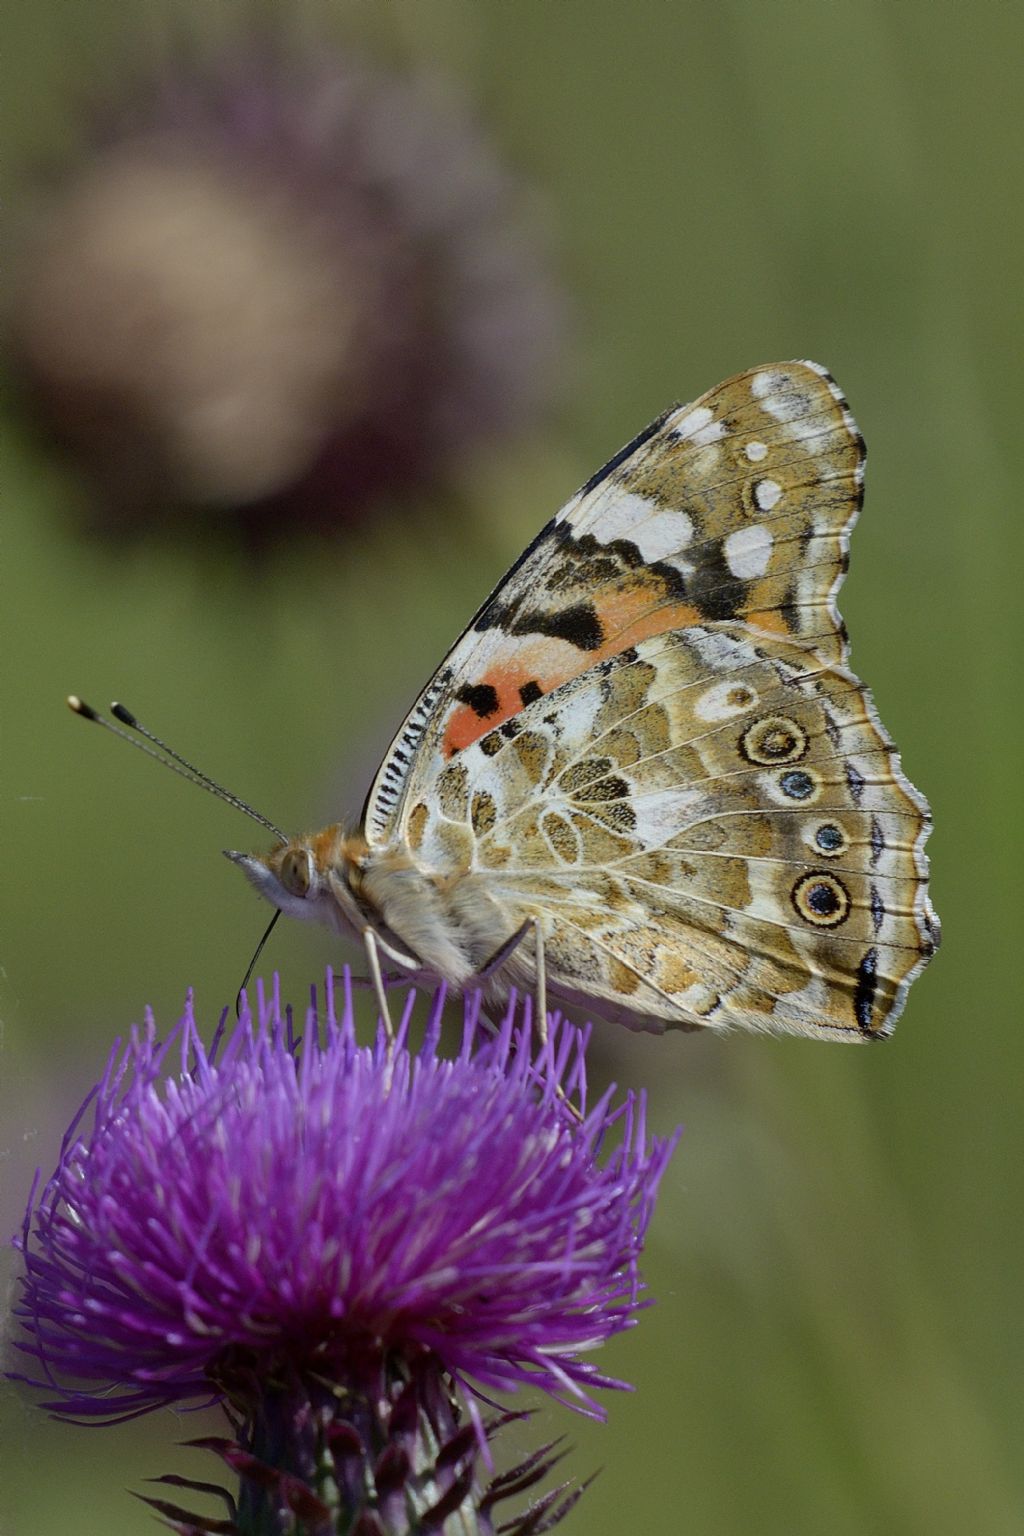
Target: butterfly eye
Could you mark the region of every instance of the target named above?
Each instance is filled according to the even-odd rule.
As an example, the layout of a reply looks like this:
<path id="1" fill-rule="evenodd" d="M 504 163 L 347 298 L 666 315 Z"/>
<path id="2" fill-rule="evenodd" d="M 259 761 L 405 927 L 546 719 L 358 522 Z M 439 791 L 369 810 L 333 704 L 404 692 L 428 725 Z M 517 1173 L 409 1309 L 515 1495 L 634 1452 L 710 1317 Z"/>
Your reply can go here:
<path id="1" fill-rule="evenodd" d="M 279 879 L 286 891 L 293 896 L 303 898 L 307 895 L 311 883 L 310 857 L 306 849 L 289 848 L 282 857 L 278 872 Z"/>

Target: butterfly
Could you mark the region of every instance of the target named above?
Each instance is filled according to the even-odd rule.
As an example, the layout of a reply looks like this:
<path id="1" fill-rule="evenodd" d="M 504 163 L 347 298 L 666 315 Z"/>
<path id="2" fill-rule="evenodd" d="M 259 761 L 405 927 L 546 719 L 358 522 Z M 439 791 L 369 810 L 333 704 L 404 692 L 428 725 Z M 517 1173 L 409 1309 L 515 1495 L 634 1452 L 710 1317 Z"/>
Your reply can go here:
<path id="1" fill-rule="evenodd" d="M 511 986 L 559 1000 L 644 1031 L 740 1028 L 854 1041 L 889 1035 L 915 978 L 939 944 L 939 924 L 927 895 L 929 807 L 908 780 L 866 688 L 849 668 L 847 635 L 835 604 L 863 491 L 865 446 L 842 393 L 824 367 L 806 361 L 759 366 L 658 417 L 585 484 L 535 538 L 480 609 L 409 711 L 371 786 L 359 825 L 282 841 L 268 856 L 229 854 L 277 909 L 361 937 L 384 1014 L 383 956 L 410 973 L 502 998 Z"/>

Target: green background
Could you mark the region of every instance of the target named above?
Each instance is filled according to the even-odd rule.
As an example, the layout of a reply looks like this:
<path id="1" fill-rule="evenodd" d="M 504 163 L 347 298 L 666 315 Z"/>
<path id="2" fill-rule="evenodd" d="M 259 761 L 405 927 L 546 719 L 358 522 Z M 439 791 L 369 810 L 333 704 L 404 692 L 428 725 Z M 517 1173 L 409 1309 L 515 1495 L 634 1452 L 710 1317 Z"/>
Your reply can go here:
<path id="1" fill-rule="evenodd" d="M 265 914 L 218 850 L 251 839 L 236 816 L 74 722 L 60 701 L 72 689 L 99 703 L 118 696 L 228 785 L 294 829 L 357 810 L 376 757 L 412 694 L 503 567 L 576 484 L 661 408 L 749 365 L 800 355 L 822 360 L 842 383 L 869 444 L 868 492 L 843 601 L 857 665 L 936 816 L 930 851 L 945 941 L 888 1048 L 844 1051 L 797 1040 L 636 1038 L 599 1024 L 604 1071 L 651 1092 L 655 1128 L 687 1127 L 655 1217 L 645 1269 L 658 1305 L 601 1362 L 637 1384 L 635 1396 L 609 1395 L 607 1427 L 548 1411 L 544 1430 L 570 1435 L 572 1473 L 604 1469 L 565 1531 L 781 1536 L 1000 1536 L 1021 1530 L 1021 1089 L 1024 1064 L 1019 986 L 1020 689 L 1020 334 L 1022 11 L 1010 5 L 864 0 L 836 3 L 402 0 L 402 4 L 291 8 L 388 60 L 428 63 L 477 111 L 503 152 L 537 186 L 577 316 L 563 408 L 533 440 L 507 445 L 467 470 L 463 492 L 478 531 L 468 547 L 439 504 L 400 522 L 388 507 L 331 561 L 291 549 L 272 571 L 204 566 L 156 551 L 113 557 L 72 537 L 63 514 L 75 482 L 14 431 L 7 438 L 2 521 L 3 871 L 0 1220 L 14 1230 L 35 1165 L 51 1170 L 63 1127 L 117 1035 L 149 1004 L 169 1023 L 190 984 L 208 1024 L 234 993 Z M 27 1394 L 4 1389 L 1 1413 L 2 1536 L 116 1536 L 156 1528 L 125 1490 L 164 1470 L 211 1476 L 202 1456 L 170 1448 L 211 1423 L 163 1414 L 124 1428 L 90 1431 L 48 1423 Z M 78 92 L 91 81 L 130 79 L 138 42 L 159 42 L 169 19 L 228 30 L 247 6 L 18 0 L 7 9 L 6 138 L 13 170 L 73 137 Z M 267 958 L 297 1001 L 335 952 L 326 936 L 282 923 Z"/>

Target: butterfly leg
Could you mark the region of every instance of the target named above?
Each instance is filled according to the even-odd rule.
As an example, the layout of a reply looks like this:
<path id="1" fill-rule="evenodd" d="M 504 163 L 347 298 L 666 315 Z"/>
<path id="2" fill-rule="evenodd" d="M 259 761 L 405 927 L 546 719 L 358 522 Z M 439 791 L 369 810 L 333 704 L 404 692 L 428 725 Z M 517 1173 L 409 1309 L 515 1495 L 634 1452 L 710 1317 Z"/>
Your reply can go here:
<path id="1" fill-rule="evenodd" d="M 390 1049 L 394 1041 L 394 1031 L 381 969 L 379 952 L 380 944 L 378 936 L 370 926 L 363 929 L 363 939 L 370 975 L 382 1021 L 384 1025 Z"/>
<path id="2" fill-rule="evenodd" d="M 534 919 L 527 919 L 491 956 L 475 974 L 474 981 L 484 981 L 497 971 L 504 964 L 526 936 L 530 930 Z"/>
<path id="3" fill-rule="evenodd" d="M 543 929 L 539 918 L 531 917 L 523 926 L 533 928 L 535 944 L 535 959 L 534 1028 L 543 1048 L 548 1045 L 548 1024 L 546 978 L 546 965 Z M 583 1117 L 580 1109 L 571 1101 L 560 1084 L 556 1088 L 557 1096 L 577 1122 L 582 1123 Z"/>
<path id="4" fill-rule="evenodd" d="M 536 917 L 530 917 L 499 947 L 475 974 L 474 981 L 483 982 L 502 967 L 523 940 L 532 930 L 535 938 L 535 1028 L 542 1043 L 547 1042 L 546 983 L 546 973 L 543 937 L 539 921 Z"/>
<path id="5" fill-rule="evenodd" d="M 535 1028 L 542 1045 L 546 1046 L 548 1039 L 548 1026 L 546 980 L 546 967 L 543 931 L 539 919 L 535 917 L 528 920 L 534 931 L 535 951 Z"/>
<path id="6" fill-rule="evenodd" d="M 533 931 L 535 943 L 535 961 L 534 1026 L 542 1044 L 547 1043 L 546 971 L 543 935 L 539 920 L 531 916 L 499 947 L 475 974 L 474 981 L 483 982 L 501 968 L 528 934 Z"/>
<path id="7" fill-rule="evenodd" d="M 394 1032 L 386 995 L 386 986 L 400 979 L 390 975 L 385 979 L 380 966 L 380 954 L 383 953 L 406 971 L 418 971 L 421 963 L 417 958 L 396 948 L 383 938 L 370 925 L 361 930 L 370 972 L 370 981 L 373 988 L 389 1042 L 393 1044 Z"/>
<path id="8" fill-rule="evenodd" d="M 546 970 L 543 932 L 538 918 L 532 917 L 527 919 L 493 955 L 475 975 L 474 980 L 484 980 L 501 967 L 532 929 L 535 940 L 535 960 L 534 1029 L 542 1045 L 546 1046 L 548 1040 L 546 986 Z M 575 1121 L 582 1123 L 583 1117 L 581 1112 L 568 1097 L 559 1084 L 556 1089 L 556 1094 Z M 498 1020 L 487 1018 L 494 1029 L 498 1029 Z"/>

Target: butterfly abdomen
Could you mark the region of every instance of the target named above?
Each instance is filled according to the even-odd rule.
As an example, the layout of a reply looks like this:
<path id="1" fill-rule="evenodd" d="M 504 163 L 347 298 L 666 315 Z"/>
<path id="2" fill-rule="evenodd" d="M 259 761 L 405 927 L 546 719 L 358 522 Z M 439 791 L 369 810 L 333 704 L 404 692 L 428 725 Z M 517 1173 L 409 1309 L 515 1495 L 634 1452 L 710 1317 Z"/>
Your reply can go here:
<path id="1" fill-rule="evenodd" d="M 393 936 L 420 959 L 424 972 L 460 989 L 483 969 L 509 923 L 498 901 L 480 877 L 463 868 L 439 872 L 424 867 L 407 846 L 395 845 L 369 854 L 355 874 L 354 889 L 361 907 L 380 929 Z"/>

